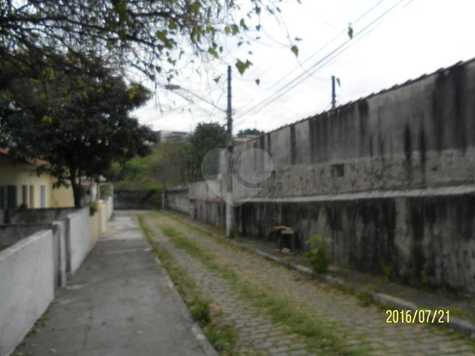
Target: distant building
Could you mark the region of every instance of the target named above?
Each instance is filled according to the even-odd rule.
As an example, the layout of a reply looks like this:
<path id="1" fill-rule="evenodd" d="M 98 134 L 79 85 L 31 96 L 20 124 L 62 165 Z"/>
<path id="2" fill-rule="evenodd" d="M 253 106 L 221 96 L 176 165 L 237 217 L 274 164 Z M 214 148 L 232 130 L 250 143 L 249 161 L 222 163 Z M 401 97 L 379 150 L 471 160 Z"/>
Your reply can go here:
<path id="1" fill-rule="evenodd" d="M 233 138 L 234 143 L 237 144 L 243 143 L 249 141 L 257 139 L 261 135 L 253 134 L 247 134 L 245 135 L 237 136 Z"/>
<path id="2" fill-rule="evenodd" d="M 189 132 L 179 131 L 175 131 L 159 130 L 161 131 L 157 131 L 157 145 L 158 145 L 165 142 L 183 142 L 187 140 L 189 138 L 190 134 Z"/>

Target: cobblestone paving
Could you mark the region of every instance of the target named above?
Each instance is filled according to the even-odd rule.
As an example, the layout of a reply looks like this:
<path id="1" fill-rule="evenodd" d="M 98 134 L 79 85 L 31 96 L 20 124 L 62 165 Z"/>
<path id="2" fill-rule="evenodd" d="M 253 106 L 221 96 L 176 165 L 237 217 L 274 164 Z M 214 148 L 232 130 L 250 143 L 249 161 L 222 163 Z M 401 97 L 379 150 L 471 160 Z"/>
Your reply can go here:
<path id="1" fill-rule="evenodd" d="M 201 292 L 221 308 L 223 322 L 234 327 L 238 334 L 238 342 L 235 350 L 241 355 L 314 355 L 306 351 L 305 343 L 300 340 L 299 336 L 290 334 L 282 327 L 274 326 L 271 321 L 265 318 L 256 310 L 240 299 L 236 295 L 222 278 L 209 270 L 199 261 L 189 255 L 184 251 L 175 247 L 173 243 L 165 236 L 161 232 L 151 219 L 146 218 L 147 225 L 153 230 L 156 239 L 161 247 L 171 253 L 175 260 L 194 280 L 200 288 Z"/>
<path id="2" fill-rule="evenodd" d="M 360 345 L 364 342 L 373 355 L 475 355 L 473 344 L 465 338 L 452 330 L 417 324 L 386 324 L 386 317 L 383 310 L 373 305 L 363 306 L 360 300 L 327 285 L 308 278 L 295 271 L 290 270 L 251 253 L 218 242 L 207 235 L 178 223 L 173 219 L 161 216 L 165 221 L 207 250 L 215 253 L 221 263 L 225 263 L 238 273 L 240 277 L 262 286 L 273 293 L 279 293 L 290 299 L 308 307 L 316 317 L 333 323 L 336 329 L 347 335 L 344 341 L 344 346 Z"/>

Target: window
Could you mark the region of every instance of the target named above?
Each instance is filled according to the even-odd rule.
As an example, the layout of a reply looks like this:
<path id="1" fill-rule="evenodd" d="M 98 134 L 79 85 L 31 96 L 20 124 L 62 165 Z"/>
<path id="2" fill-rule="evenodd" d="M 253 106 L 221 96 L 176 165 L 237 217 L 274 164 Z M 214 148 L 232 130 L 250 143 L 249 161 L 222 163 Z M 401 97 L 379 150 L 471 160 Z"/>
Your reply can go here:
<path id="1" fill-rule="evenodd" d="M 40 188 L 40 208 L 46 208 L 46 187 L 45 185 L 41 185 Z"/>
<path id="2" fill-rule="evenodd" d="M 0 186 L 0 209 L 5 209 L 6 207 L 6 187 L 4 186 Z"/>
<path id="3" fill-rule="evenodd" d="M 17 187 L 12 185 L 7 187 L 7 193 L 6 202 L 7 200 L 6 208 L 17 208 Z"/>
<path id="4" fill-rule="evenodd" d="M 26 185 L 22 185 L 22 200 L 21 198 L 22 206 L 23 204 L 26 208 L 28 205 L 28 186 Z"/>
<path id="5" fill-rule="evenodd" d="M 35 207 L 34 201 L 35 203 L 34 194 L 34 187 L 35 186 L 31 185 L 29 187 L 29 208 L 33 208 Z"/>

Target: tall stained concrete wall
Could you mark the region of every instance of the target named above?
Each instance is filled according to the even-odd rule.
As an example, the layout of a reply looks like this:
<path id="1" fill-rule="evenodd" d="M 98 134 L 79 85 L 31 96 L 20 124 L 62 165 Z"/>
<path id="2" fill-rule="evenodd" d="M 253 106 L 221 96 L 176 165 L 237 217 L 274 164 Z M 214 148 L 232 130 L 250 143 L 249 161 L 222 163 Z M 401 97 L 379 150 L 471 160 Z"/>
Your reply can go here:
<path id="1" fill-rule="evenodd" d="M 239 172 L 240 176 L 253 173 L 267 178 L 251 186 L 239 182 L 239 177 L 234 177 L 234 199 L 236 203 L 236 223 L 241 233 L 261 237 L 266 235 L 274 224 L 291 225 L 297 232 L 304 248 L 307 237 L 318 233 L 330 242 L 333 263 L 364 271 L 389 273 L 394 277 L 412 284 L 428 284 L 475 292 L 475 157 L 475 60 L 471 60 L 386 90 L 340 107 L 281 128 L 235 147 L 235 162 L 239 162 L 239 157 L 245 157 L 245 161 L 235 165 L 248 172 Z M 197 216 L 202 219 L 209 214 L 209 208 Z M 264 159 L 266 154 L 270 155 L 270 162 Z"/>

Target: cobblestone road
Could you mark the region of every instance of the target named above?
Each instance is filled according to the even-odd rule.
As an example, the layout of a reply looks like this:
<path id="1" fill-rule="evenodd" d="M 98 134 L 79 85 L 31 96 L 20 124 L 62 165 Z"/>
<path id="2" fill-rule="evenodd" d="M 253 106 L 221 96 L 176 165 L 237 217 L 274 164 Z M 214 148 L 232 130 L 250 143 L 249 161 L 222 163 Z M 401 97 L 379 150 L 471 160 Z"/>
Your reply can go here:
<path id="1" fill-rule="evenodd" d="M 210 271 L 201 262 L 187 254 L 184 250 L 176 248 L 169 238 L 164 235 L 152 219 L 147 219 L 147 225 L 151 228 L 160 247 L 170 252 L 176 261 L 195 281 L 200 287 L 201 292 L 221 308 L 223 313 L 222 318 L 225 323 L 234 327 L 238 334 L 237 353 L 242 354 L 282 355 L 286 354 L 295 355 L 312 355 L 305 350 L 305 346 L 298 336 L 289 334 L 282 328 L 273 325 L 271 321 L 264 317 L 254 308 L 241 300 L 225 281 L 215 273 Z"/>
<path id="2" fill-rule="evenodd" d="M 345 335 L 343 343 L 349 350 L 355 345 L 365 345 L 370 354 L 381 355 L 475 355 L 473 343 L 455 332 L 446 329 L 419 325 L 399 324 L 401 325 L 386 324 L 385 311 L 373 305 L 364 306 L 358 298 L 306 277 L 297 272 L 289 270 L 252 253 L 235 248 L 166 216 L 161 214 L 147 219 L 150 224 L 157 221 L 157 216 L 160 223 L 169 225 L 200 246 L 216 255 L 220 264 L 228 265 L 242 278 L 264 287 L 273 294 L 284 296 L 306 307 L 316 319 L 328 321 L 339 334 Z M 162 236 L 162 241 L 184 267 L 222 306 L 226 316 L 233 325 L 237 326 L 241 340 L 241 350 L 273 351 L 288 354 L 290 344 L 300 351 L 304 348 L 296 336 L 290 336 L 267 320 L 237 297 L 226 283 L 184 252 L 175 248 L 169 241 Z"/>

